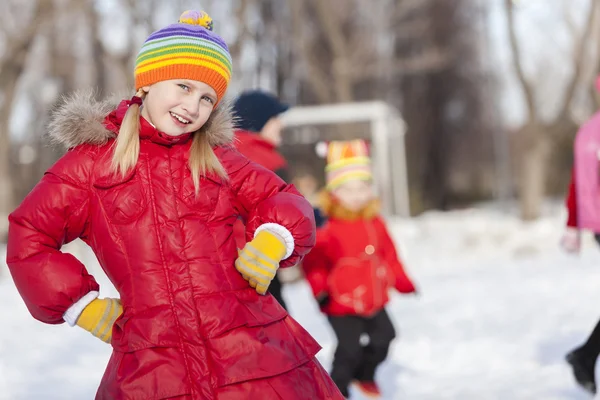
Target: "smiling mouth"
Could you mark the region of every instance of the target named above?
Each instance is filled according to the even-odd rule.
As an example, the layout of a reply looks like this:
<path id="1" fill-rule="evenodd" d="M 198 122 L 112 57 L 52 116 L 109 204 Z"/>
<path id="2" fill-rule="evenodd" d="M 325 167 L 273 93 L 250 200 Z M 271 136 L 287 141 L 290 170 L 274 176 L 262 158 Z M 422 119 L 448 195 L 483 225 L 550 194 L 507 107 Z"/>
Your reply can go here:
<path id="1" fill-rule="evenodd" d="M 184 124 L 190 124 L 191 122 L 191 121 L 184 118 L 179 115 L 172 112 L 170 112 L 171 116 L 174 118 L 178 121 Z"/>

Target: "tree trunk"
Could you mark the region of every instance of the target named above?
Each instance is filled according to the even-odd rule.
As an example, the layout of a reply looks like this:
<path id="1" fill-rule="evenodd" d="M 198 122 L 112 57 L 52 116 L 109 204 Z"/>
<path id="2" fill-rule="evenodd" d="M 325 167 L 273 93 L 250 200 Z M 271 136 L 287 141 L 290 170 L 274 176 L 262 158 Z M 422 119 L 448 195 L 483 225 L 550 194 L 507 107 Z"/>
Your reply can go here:
<path id="1" fill-rule="evenodd" d="M 7 61 L 0 76 L 0 91 L 4 98 L 0 107 L 0 222 L 0 240 L 4 240 L 8 228 L 6 219 L 8 215 L 13 209 L 15 205 L 12 177 L 10 173 L 11 165 L 11 153 L 9 124 L 14 95 L 19 76 L 21 72 L 21 68 Z"/>
<path id="2" fill-rule="evenodd" d="M 38 25 L 42 23 L 41 18 L 50 14 L 52 0 L 39 0 L 34 6 L 32 18 L 27 27 L 21 31 L 19 37 L 9 37 L 2 61 L 0 65 L 0 93 L 2 97 L 0 104 L 0 240 L 5 240 L 7 231 L 7 216 L 13 209 L 15 205 L 13 176 L 10 172 L 11 164 L 11 155 L 9 123 L 12 113 L 16 87 L 20 76 L 23 71 L 28 53 L 38 30 Z"/>
<path id="3" fill-rule="evenodd" d="M 101 33 L 99 28 L 100 24 L 100 17 L 94 8 L 94 2 L 91 1 L 84 4 L 85 14 L 88 21 L 91 34 L 93 58 L 94 72 L 95 77 L 94 82 L 94 86 L 97 88 L 100 98 L 107 90 L 105 59 L 105 50 L 100 38 Z"/>
<path id="4" fill-rule="evenodd" d="M 519 185 L 520 196 L 519 196 L 521 216 L 523 220 L 536 220 L 540 215 L 541 207 L 544 199 L 548 165 L 549 147 L 549 141 L 542 126 L 534 124 L 529 124 L 522 128 L 518 134 L 526 141 L 525 145 L 520 146 L 519 155 L 520 162 Z"/>

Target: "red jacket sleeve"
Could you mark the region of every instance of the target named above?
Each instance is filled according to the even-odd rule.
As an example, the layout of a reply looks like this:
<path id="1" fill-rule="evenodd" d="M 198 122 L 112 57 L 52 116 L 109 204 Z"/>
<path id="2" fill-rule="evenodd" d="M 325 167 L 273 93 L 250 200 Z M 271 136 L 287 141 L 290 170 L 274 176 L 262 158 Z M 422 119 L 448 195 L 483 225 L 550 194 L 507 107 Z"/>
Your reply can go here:
<path id="1" fill-rule="evenodd" d="M 80 183 L 82 168 L 79 158 L 75 151 L 70 151 L 49 170 L 13 213 L 9 217 L 9 230 L 7 248 L 7 263 L 11 274 L 18 290 L 33 317 L 45 323 L 58 324 L 63 322 L 63 315 L 68 308 L 89 292 L 99 288 L 93 277 L 89 275 L 82 263 L 71 255 L 60 251 L 61 246 L 83 235 L 86 228 L 89 198 L 88 190 Z M 72 166 L 72 174 L 64 175 L 67 166 Z"/>
<path id="2" fill-rule="evenodd" d="M 569 184 L 568 193 L 565 202 L 567 209 L 568 214 L 567 221 L 567 226 L 575 228 L 578 226 L 577 221 L 577 202 L 576 197 L 575 174 L 575 168 L 572 168 L 571 180 Z"/>
<path id="3" fill-rule="evenodd" d="M 286 267 L 294 265 L 301 261 L 304 255 L 310 251 L 314 245 L 316 236 L 315 229 L 314 213 L 311 205 L 293 186 L 287 184 L 273 172 L 249 160 L 233 149 L 224 149 L 218 153 L 226 166 L 238 211 L 245 221 L 247 240 L 251 240 L 254 236 L 255 231 L 263 224 L 274 224 L 282 226 L 291 234 L 293 241 L 293 252 L 280 263 L 280 267 Z"/>
<path id="4" fill-rule="evenodd" d="M 328 249 L 330 248 L 329 237 L 327 226 L 317 230 L 316 246 L 304 257 L 302 265 L 305 277 L 311 288 L 315 297 L 317 297 L 328 292 L 328 286 L 327 282 L 330 269 L 332 266 L 330 257 L 328 255 Z"/>
<path id="5" fill-rule="evenodd" d="M 374 222 L 377 228 L 380 244 L 386 262 L 392 270 L 396 278 L 394 286 L 400 293 L 411 293 L 415 292 L 415 287 L 411 280 L 406 273 L 396 251 L 394 243 L 384 223 L 380 218 L 376 218 Z"/>

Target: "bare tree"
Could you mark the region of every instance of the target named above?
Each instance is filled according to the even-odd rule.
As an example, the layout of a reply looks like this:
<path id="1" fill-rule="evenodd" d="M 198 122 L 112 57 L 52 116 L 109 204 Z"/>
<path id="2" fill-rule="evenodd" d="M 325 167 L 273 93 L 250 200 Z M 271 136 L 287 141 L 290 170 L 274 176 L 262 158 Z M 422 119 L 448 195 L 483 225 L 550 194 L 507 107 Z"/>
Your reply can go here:
<path id="1" fill-rule="evenodd" d="M 355 1 L 332 0 L 328 1 L 312 0 L 308 1 L 290 0 L 292 12 L 292 45 L 297 55 L 296 61 L 302 63 L 304 72 L 302 78 L 312 90 L 317 103 L 346 102 L 365 98 L 357 92 L 357 87 L 367 81 L 380 81 L 383 75 L 388 76 L 416 73 L 421 74 L 441 68 L 448 64 L 449 56 L 444 50 L 432 44 L 424 46 L 412 54 L 394 58 L 393 47 L 385 55 L 378 51 L 378 43 L 390 39 L 391 32 L 397 35 L 412 36 L 417 32 L 429 29 L 426 20 L 420 19 L 418 11 L 427 8 L 429 1 L 400 0 L 392 2 L 382 1 L 376 3 Z M 377 25 L 383 26 L 380 30 L 375 29 Z M 374 9 L 381 11 L 377 14 Z"/>
<path id="2" fill-rule="evenodd" d="M 516 33 L 514 13 L 515 13 L 513 0 L 505 0 L 504 5 L 507 16 L 507 27 L 512 55 L 514 69 L 525 100 L 526 110 L 526 121 L 518 130 L 517 134 L 522 140 L 517 157 L 519 161 L 519 196 L 522 217 L 527 220 L 538 218 L 545 191 L 550 150 L 553 142 L 559 137 L 573 131 L 577 125 L 571 114 L 572 105 L 577 88 L 582 78 L 583 62 L 595 26 L 598 22 L 598 1 L 590 0 L 589 11 L 581 34 L 574 41 L 572 60 L 572 71 L 568 80 L 557 111 L 551 121 L 545 121 L 541 115 L 536 86 L 524 71 L 522 57 L 519 47 L 519 40 Z"/>
<path id="3" fill-rule="evenodd" d="M 107 84 L 106 79 L 107 77 L 105 61 L 106 57 L 106 53 L 105 48 L 100 38 L 101 36 L 100 28 L 101 22 L 101 17 L 96 10 L 96 0 L 87 0 L 79 4 L 83 8 L 82 12 L 89 26 L 93 64 L 94 68 L 94 76 L 95 86 L 101 91 L 107 90 Z"/>
<path id="4" fill-rule="evenodd" d="M 254 6 L 254 2 L 251 0 L 239 0 L 235 8 L 234 15 L 235 16 L 234 20 L 238 30 L 236 37 L 229 45 L 230 53 L 233 59 L 237 60 L 241 59 L 242 49 L 246 39 L 252 36 L 251 30 L 249 24 L 249 19 L 248 15 L 249 9 Z"/>
<path id="5" fill-rule="evenodd" d="M 12 113 L 16 87 L 23 72 L 29 51 L 33 43 L 42 19 L 51 14 L 52 0 L 38 0 L 32 3 L 29 11 L 22 2 L 14 1 L 4 1 L 2 10 L 0 14 L 0 32 L 4 40 L 5 50 L 0 61 L 0 92 L 1 96 L 0 107 L 0 215 L 7 215 L 14 206 L 10 169 L 10 144 L 9 121 Z M 27 15 L 28 10 L 30 14 L 29 21 L 25 21 L 16 15 Z"/>

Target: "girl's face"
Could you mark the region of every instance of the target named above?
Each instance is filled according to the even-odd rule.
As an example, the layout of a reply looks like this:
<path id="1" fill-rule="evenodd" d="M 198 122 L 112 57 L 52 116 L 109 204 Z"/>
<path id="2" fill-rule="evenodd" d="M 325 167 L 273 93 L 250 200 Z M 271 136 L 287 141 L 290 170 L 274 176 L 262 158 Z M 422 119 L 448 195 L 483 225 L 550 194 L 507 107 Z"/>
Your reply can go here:
<path id="1" fill-rule="evenodd" d="M 371 182 L 369 182 L 358 180 L 353 180 L 343 184 L 331 192 L 337 199 L 343 207 L 352 212 L 357 212 L 364 208 L 373 198 L 373 188 Z"/>
<path id="2" fill-rule="evenodd" d="M 142 87 L 147 94 L 144 100 L 141 115 L 159 130 L 170 136 L 177 136 L 198 130 L 206 123 L 217 101 L 217 95 L 213 88 L 203 82 L 183 79 L 161 81 L 150 86 Z"/>

